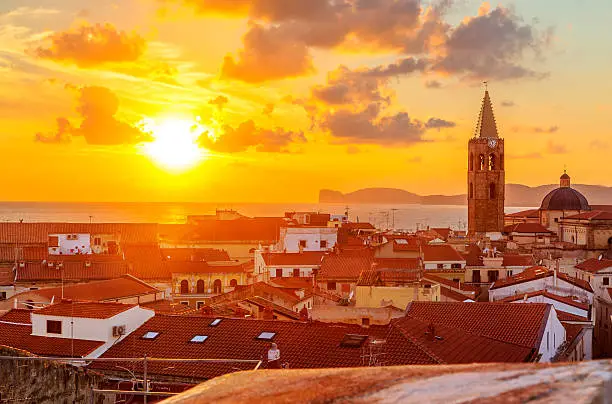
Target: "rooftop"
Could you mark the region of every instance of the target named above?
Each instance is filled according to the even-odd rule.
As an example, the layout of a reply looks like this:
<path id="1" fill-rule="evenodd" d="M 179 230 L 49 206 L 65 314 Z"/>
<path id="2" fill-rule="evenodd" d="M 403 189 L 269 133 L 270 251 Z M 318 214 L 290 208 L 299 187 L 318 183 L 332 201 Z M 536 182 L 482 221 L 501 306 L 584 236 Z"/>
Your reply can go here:
<path id="1" fill-rule="evenodd" d="M 562 296 L 557 295 L 552 293 L 545 290 L 541 290 L 539 291 L 531 292 L 508 297 L 500 301 L 511 302 L 522 301 L 525 297 L 530 298 L 540 296 L 566 304 L 580 309 L 586 311 L 589 309 L 589 305 L 579 300 L 573 299 L 572 297 Z"/>
<path id="2" fill-rule="evenodd" d="M 464 262 L 467 260 L 450 245 L 446 244 L 441 245 L 423 245 L 422 249 L 424 257 L 424 261 L 435 262 Z"/>
<path id="3" fill-rule="evenodd" d="M 357 281 L 362 271 L 370 269 L 374 263 L 373 258 L 369 255 L 343 255 L 332 254 L 324 257 L 317 279 L 321 280 L 332 279 L 345 279 Z"/>
<path id="4" fill-rule="evenodd" d="M 554 276 L 554 271 L 542 266 L 534 266 L 526 269 L 523 272 L 503 279 L 498 280 L 491 286 L 490 290 L 492 290 L 540 279 Z M 588 282 L 577 278 L 575 278 L 563 273 L 557 273 L 557 278 L 589 292 L 594 292 Z"/>
<path id="5" fill-rule="evenodd" d="M 599 260 L 595 258 L 591 258 L 577 265 L 575 267 L 584 271 L 592 273 L 596 273 L 602 270 L 607 269 L 612 270 L 612 259 L 603 259 Z"/>
<path id="6" fill-rule="evenodd" d="M 96 319 L 107 319 L 138 306 L 135 304 L 109 303 L 85 302 L 80 302 L 67 300 L 63 300 L 59 302 L 34 311 L 34 314 L 65 317 L 89 318 Z"/>
<path id="7" fill-rule="evenodd" d="M 274 252 L 266 253 L 262 253 L 262 256 L 267 266 L 293 266 L 298 265 L 317 266 L 321 265 L 321 262 L 326 253 L 322 251 L 303 251 L 305 252 L 292 253 Z"/>
<path id="8" fill-rule="evenodd" d="M 612 211 L 594 210 L 587 212 L 583 212 L 578 214 L 567 216 L 560 220 L 603 220 L 608 221 L 612 220 Z"/>
<path id="9" fill-rule="evenodd" d="M 506 233 L 519 233 L 528 234 L 532 233 L 541 234 L 549 234 L 553 233 L 539 223 L 518 223 L 510 225 L 504 227 L 503 232 Z"/>
<path id="10" fill-rule="evenodd" d="M 503 260 L 502 265 L 505 267 L 529 267 L 535 265 L 535 257 L 531 254 L 509 254 L 507 253 L 503 255 Z"/>

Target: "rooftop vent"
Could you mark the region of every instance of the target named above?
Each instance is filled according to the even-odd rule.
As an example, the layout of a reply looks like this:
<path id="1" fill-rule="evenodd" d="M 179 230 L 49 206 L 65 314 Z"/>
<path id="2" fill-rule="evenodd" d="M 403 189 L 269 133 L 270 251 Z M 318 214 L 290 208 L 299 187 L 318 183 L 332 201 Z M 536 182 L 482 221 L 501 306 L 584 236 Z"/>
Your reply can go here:
<path id="1" fill-rule="evenodd" d="M 361 347 L 368 337 L 367 335 L 351 334 L 346 334 L 340 344 L 341 347 L 344 347 L 357 348 Z"/>
<path id="2" fill-rule="evenodd" d="M 159 332 L 149 331 L 150 332 L 146 332 L 142 337 L 142 339 L 152 340 L 156 338 L 159 334 Z"/>
<path id="3" fill-rule="evenodd" d="M 274 332 L 262 332 L 258 335 L 257 339 L 262 340 L 271 340 L 275 337 L 276 333 Z"/>
<path id="4" fill-rule="evenodd" d="M 190 342 L 195 343 L 202 343 L 208 339 L 209 337 L 205 335 L 195 335 L 190 341 Z"/>
<path id="5" fill-rule="evenodd" d="M 209 325 L 209 326 L 214 327 L 218 326 L 222 320 L 222 319 L 217 318 L 219 319 L 217 319 L 213 320 Z"/>

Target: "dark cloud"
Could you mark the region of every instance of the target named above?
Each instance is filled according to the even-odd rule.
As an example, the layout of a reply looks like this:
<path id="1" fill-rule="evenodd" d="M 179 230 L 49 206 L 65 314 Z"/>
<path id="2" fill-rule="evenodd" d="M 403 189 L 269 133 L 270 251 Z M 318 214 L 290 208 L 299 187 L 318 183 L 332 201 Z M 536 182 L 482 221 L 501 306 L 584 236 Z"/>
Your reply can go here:
<path id="1" fill-rule="evenodd" d="M 307 75 L 314 73 L 314 69 L 309 49 L 305 43 L 291 39 L 282 32 L 285 28 L 274 26 L 266 27 L 259 24 L 252 24 L 243 39 L 244 49 L 238 52 L 237 59 L 230 55 L 225 57 L 221 71 L 221 78 L 235 79 L 251 83 L 259 83 L 267 81 Z"/>
<path id="2" fill-rule="evenodd" d="M 98 24 L 93 26 L 85 25 L 69 31 L 52 33 L 49 37 L 50 45 L 46 47 L 39 47 L 34 50 L 34 54 L 41 58 L 49 59 L 60 62 L 71 63 L 84 68 L 93 67 L 108 63 L 137 61 L 146 49 L 146 41 L 136 33 L 130 33 L 119 31 L 111 24 Z"/>
<path id="3" fill-rule="evenodd" d="M 222 95 L 219 95 L 213 99 L 208 102 L 209 105 L 213 105 L 214 106 L 220 111 L 222 111 L 225 106 L 229 101 L 228 98 Z"/>
<path id="4" fill-rule="evenodd" d="M 247 151 L 248 149 L 253 148 L 258 152 L 289 152 L 288 147 L 293 143 L 306 142 L 306 138 L 302 132 L 286 131 L 280 128 L 273 130 L 260 128 L 256 126 L 252 119 L 241 124 L 236 128 L 226 125 L 223 129 L 223 133 L 215 140 L 211 139 L 207 133 L 203 134 L 199 140 L 200 145 L 205 148 L 214 151 L 226 153 L 231 153 Z"/>
<path id="5" fill-rule="evenodd" d="M 522 126 L 515 126 L 511 128 L 512 132 L 518 133 L 519 132 L 526 132 L 544 134 L 550 134 L 558 132 L 560 128 L 556 125 L 555 125 L 547 127 L 537 126 L 526 127 Z"/>
<path id="6" fill-rule="evenodd" d="M 501 102 L 501 106 L 504 107 L 513 107 L 517 105 L 513 102 L 514 101 L 509 100 L 505 100 Z"/>
<path id="7" fill-rule="evenodd" d="M 442 85 L 439 81 L 435 80 L 429 80 L 425 83 L 425 87 L 431 89 L 438 89 L 442 87 Z"/>
<path id="8" fill-rule="evenodd" d="M 509 79 L 530 78 L 541 79 L 548 75 L 530 69 L 520 64 L 526 52 L 531 51 L 537 56 L 548 46 L 550 39 L 550 31 L 539 33 L 534 26 L 525 23 L 509 9 L 500 6 L 490 11 L 482 7 L 478 16 L 466 20 L 450 32 L 444 46 L 444 56 L 435 64 L 435 69 L 445 73 L 463 75 L 470 79 L 480 80 L 487 79 L 504 80 Z"/>
<path id="9" fill-rule="evenodd" d="M 568 151 L 566 146 L 562 144 L 557 144 L 550 140 L 547 145 L 547 153 L 552 154 L 566 154 Z"/>
<path id="10" fill-rule="evenodd" d="M 456 123 L 442 119 L 436 118 L 431 118 L 425 123 L 425 127 L 428 129 L 437 129 L 439 130 L 443 128 L 452 128 L 456 127 Z"/>
<path id="11" fill-rule="evenodd" d="M 57 118 L 58 129 L 52 135 L 36 134 L 35 140 L 44 143 L 57 143 L 69 141 L 72 136 L 83 136 L 86 142 L 93 145 L 107 145 L 134 144 L 151 139 L 138 129 L 120 120 L 115 117 L 119 106 L 119 100 L 113 92 L 104 87 L 91 86 L 77 89 L 77 104 L 76 111 L 81 119 L 81 124 L 75 127 L 71 126 L 66 118 Z"/>
<path id="12" fill-rule="evenodd" d="M 401 60 L 395 63 L 384 66 L 380 66 L 370 69 L 364 70 L 362 74 L 375 77 L 392 77 L 409 74 L 416 72 L 423 72 L 427 67 L 430 61 L 423 59 L 417 59 L 410 57 Z"/>
<path id="13" fill-rule="evenodd" d="M 533 128 L 533 132 L 538 133 L 548 133 L 546 134 L 556 133 L 559 129 L 559 127 L 557 126 L 551 126 L 547 128 L 537 127 L 535 127 Z"/>

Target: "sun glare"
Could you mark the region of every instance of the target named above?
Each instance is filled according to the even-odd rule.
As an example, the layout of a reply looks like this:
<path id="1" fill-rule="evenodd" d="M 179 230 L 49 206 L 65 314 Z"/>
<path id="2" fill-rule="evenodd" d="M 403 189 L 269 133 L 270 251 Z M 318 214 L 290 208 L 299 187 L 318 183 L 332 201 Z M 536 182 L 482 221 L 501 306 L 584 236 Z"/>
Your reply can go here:
<path id="1" fill-rule="evenodd" d="M 190 168 L 196 165 L 205 158 L 207 152 L 198 146 L 198 138 L 202 133 L 207 131 L 207 128 L 192 120 L 170 118 L 158 121 L 151 119 L 146 119 L 141 122 L 142 130 L 152 136 L 153 140 L 143 145 L 143 151 L 156 163 L 169 170 L 176 171 L 182 171 Z"/>

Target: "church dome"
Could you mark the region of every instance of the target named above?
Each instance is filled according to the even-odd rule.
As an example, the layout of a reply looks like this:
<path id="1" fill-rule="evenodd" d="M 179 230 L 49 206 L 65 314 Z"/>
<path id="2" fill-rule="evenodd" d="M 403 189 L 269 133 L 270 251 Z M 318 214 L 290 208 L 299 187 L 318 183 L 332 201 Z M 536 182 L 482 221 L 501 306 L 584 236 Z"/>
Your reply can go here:
<path id="1" fill-rule="evenodd" d="M 586 211 L 591 210 L 588 201 L 584 195 L 571 187 L 570 182 L 570 176 L 565 172 L 560 178 L 560 187 L 553 190 L 544 197 L 540 209 L 543 210 L 571 211 Z"/>

